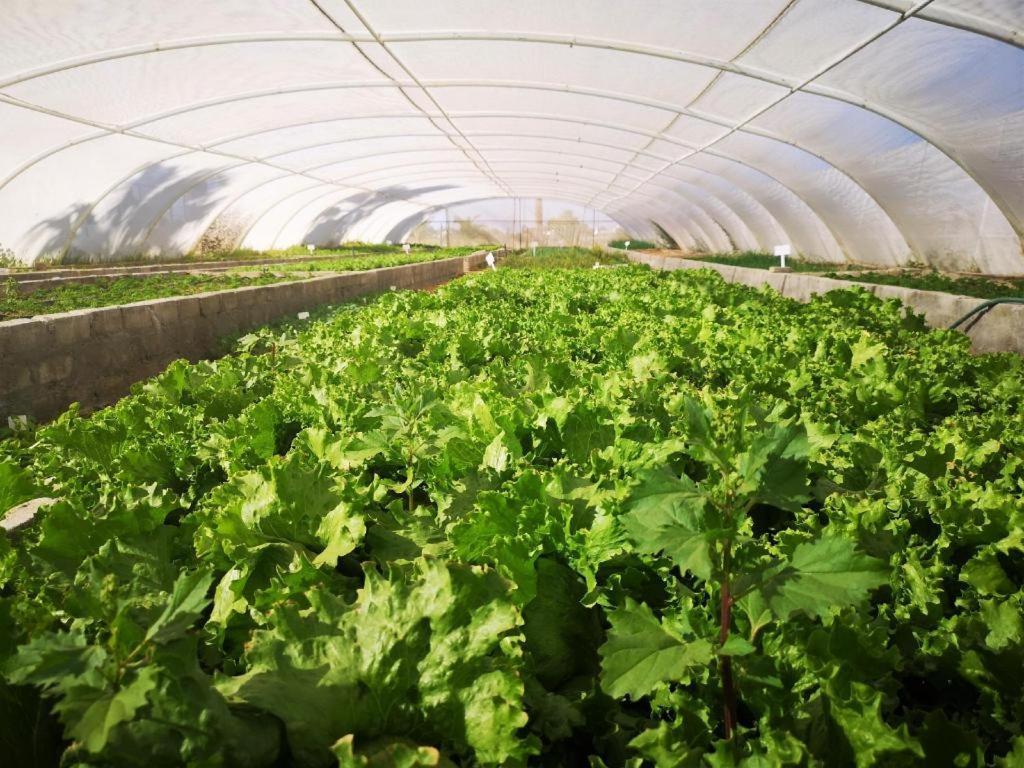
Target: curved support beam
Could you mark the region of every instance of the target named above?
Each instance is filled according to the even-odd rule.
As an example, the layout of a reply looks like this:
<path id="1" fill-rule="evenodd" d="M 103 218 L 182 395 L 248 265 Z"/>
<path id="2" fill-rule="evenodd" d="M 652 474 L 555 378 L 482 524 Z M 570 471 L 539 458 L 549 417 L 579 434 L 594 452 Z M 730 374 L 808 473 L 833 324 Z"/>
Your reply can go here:
<path id="1" fill-rule="evenodd" d="M 184 190 L 173 197 L 169 201 L 153 219 L 146 229 L 140 248 L 143 253 L 147 253 L 150 239 L 160 223 L 179 201 L 201 185 L 221 174 L 228 173 L 247 164 L 240 162 L 233 165 L 216 169 L 199 177 L 192 183 L 188 184 Z"/>
<path id="2" fill-rule="evenodd" d="M 566 145 L 575 149 L 581 146 L 611 149 L 636 157 L 647 157 L 663 163 L 671 162 L 671 158 L 667 158 L 647 150 L 625 150 L 619 145 L 578 138 L 573 139 L 545 134 L 486 132 L 464 132 L 475 139 L 484 138 L 535 138 L 550 142 Z M 709 177 L 732 188 L 736 194 L 745 195 L 749 202 L 759 207 L 760 211 L 771 219 L 777 229 L 782 230 L 781 225 L 755 199 L 728 180 L 697 168 L 691 168 L 693 172 Z M 271 159 L 328 146 L 337 146 L 368 140 L 365 136 L 333 142 L 326 142 L 296 147 L 264 158 Z M 420 137 L 425 138 L 438 138 L 438 133 L 422 133 L 420 134 L 394 134 L 394 138 Z M 702 190 L 710 197 L 730 208 L 742 223 L 744 218 L 719 196 L 712 195 L 706 190 Z M 780 241 L 779 237 L 771 238 L 755 238 L 755 242 L 762 243 L 761 247 L 767 247 L 767 244 Z M 565 151 L 559 153 L 576 157 L 591 158 L 591 155 Z M 556 150 L 522 149 L 521 152 L 556 152 Z M 677 180 L 670 176 L 663 185 L 667 188 Z M 347 159 L 357 159 L 382 154 L 374 153 L 370 155 L 351 156 Z M 788 236 L 782 236 L 781 241 L 789 241 Z M 495 148 L 487 148 L 481 151 L 493 151 Z M 604 162 L 615 163 L 620 161 L 604 160 Z"/>
<path id="3" fill-rule="evenodd" d="M 762 131 L 748 126 L 738 126 L 727 120 L 714 118 L 707 114 L 695 111 L 681 105 L 601 89 L 551 85 L 527 81 L 417 81 L 406 83 L 394 80 L 394 85 L 400 88 L 419 87 L 429 88 L 468 87 L 515 89 L 581 95 L 664 110 L 724 128 L 728 131 L 750 133 L 800 149 L 834 168 L 862 190 L 894 225 L 890 216 L 874 197 L 851 176 L 825 158 L 800 145 L 766 131 Z M 329 83 L 263 91 L 211 100 L 145 118 L 125 125 L 124 129 L 135 129 L 156 121 L 203 108 L 284 93 L 375 87 L 390 87 L 386 84 L 358 83 Z M 919 131 L 904 125 L 889 115 L 882 115 L 891 121 L 901 125 L 941 151 L 945 151 Z M 960 160 L 949 152 L 944 152 L 967 173 L 971 174 Z M 989 190 L 985 190 L 1002 211 L 1004 205 Z M 698 148 L 694 152 L 705 151 L 722 137 Z M 850 102 L 861 108 L 868 108 L 864 103 Z M 444 118 L 450 120 L 449 114 L 441 113 Z"/>
<path id="4" fill-rule="evenodd" d="M 800 195 L 777 179 L 759 168 L 748 166 L 759 173 L 772 181 L 782 188 L 789 194 L 800 200 L 801 204 L 805 207 L 830 234 L 834 241 L 838 244 L 838 239 L 835 233 L 816 210 L 804 199 Z M 725 159 L 738 164 L 746 166 L 747 164 L 733 156 L 718 152 L 710 152 L 709 154 Z M 588 205 L 592 205 L 598 194 L 586 201 Z M 405 169 L 410 168 L 409 164 L 403 164 L 394 168 Z M 634 191 L 631 196 L 635 196 L 642 193 L 638 191 Z M 648 183 L 657 183 L 660 187 L 662 184 L 660 181 L 656 182 L 653 180 Z M 667 182 L 665 185 L 668 190 L 672 189 Z M 560 118 L 549 118 L 556 121 Z M 446 178 L 451 178 L 450 172 Z M 656 200 L 656 197 L 652 196 L 650 198 Z M 373 172 L 378 172 L 383 169 L 379 169 Z M 837 246 L 837 248 L 840 252 L 842 249 Z M 595 207 L 601 208 L 604 206 L 597 206 Z M 792 240 L 796 243 L 796 238 Z"/>
<path id="5" fill-rule="evenodd" d="M 226 157 L 241 159 L 247 162 L 257 162 L 279 170 L 286 174 L 296 174 L 305 175 L 319 183 L 329 183 L 328 181 L 310 176 L 308 172 L 297 172 L 292 169 L 281 167 L 257 158 L 246 158 L 228 153 L 220 153 L 212 148 L 207 151 L 211 154 L 220 154 Z M 634 129 L 624 129 L 619 125 L 608 123 L 603 124 L 593 121 L 582 121 L 552 116 L 542 116 L 545 120 L 574 123 L 585 125 L 595 125 L 619 130 L 623 130 L 652 138 L 656 136 L 655 134 Z M 686 147 L 684 142 L 665 137 L 665 141 Z M 354 191 L 374 192 L 374 189 L 353 187 Z M 517 117 L 519 113 L 504 113 L 511 117 Z M 366 119 L 376 119 L 380 116 L 367 116 Z M 351 117 L 345 119 L 364 119 L 360 117 Z M 281 130 L 286 128 L 278 128 L 272 130 Z M 657 156 L 652 153 L 653 158 Z M 302 125 L 302 122 L 295 125 Z M 262 133 L 267 131 L 255 132 Z"/>
<path id="6" fill-rule="evenodd" d="M 806 148 L 767 132 L 757 130 L 747 125 L 736 125 L 727 120 L 717 120 L 706 114 L 693 111 L 684 106 L 598 89 L 553 86 L 545 83 L 505 81 L 417 81 L 406 83 L 396 80 L 388 82 L 370 81 L 315 84 L 265 90 L 228 96 L 188 105 L 146 117 L 117 127 L 96 125 L 110 132 L 119 132 L 146 138 L 152 137 L 134 133 L 137 128 L 171 117 L 215 106 L 288 93 L 303 93 L 333 90 L 377 88 L 427 88 L 466 87 L 505 88 L 576 94 L 660 109 L 719 126 L 730 132 L 747 132 L 785 143 L 808 152 Z M 1012 224 L 1016 218 L 1005 202 L 977 178 L 952 151 L 929 138 L 920 126 L 912 126 L 853 97 L 847 102 L 874 112 L 899 125 L 935 147 L 954 162 L 984 190 Z M 76 118 L 5 97 L 4 101 L 28 108 L 33 108 L 68 119 Z M 823 162 L 828 163 L 856 183 L 854 179 L 823 157 L 815 155 Z M 819 94 L 832 98 L 838 98 L 836 93 L 826 89 Z M 84 143 L 99 136 L 81 138 L 75 143 Z M 719 137 L 696 151 L 706 151 Z M 818 93 L 820 89 L 802 88 L 808 92 Z M 442 117 L 450 121 L 449 114 L 442 113 Z M 762 114 L 770 105 L 757 113 Z M 792 91 L 800 89 L 787 86 Z M 656 138 L 665 138 L 657 133 Z M 431 117 L 424 111 L 423 116 Z"/>
<path id="7" fill-rule="evenodd" d="M 119 178 L 115 183 L 108 187 L 88 205 L 84 208 L 70 228 L 56 259 L 56 263 L 62 263 L 69 253 L 80 229 L 91 216 L 99 205 L 112 193 L 133 178 L 144 173 L 150 168 L 160 163 L 188 156 L 190 152 L 181 152 L 162 159 L 156 163 L 149 162 L 133 168 L 131 172 Z"/>
<path id="8" fill-rule="evenodd" d="M 247 239 L 259 223 L 267 216 L 270 211 L 292 198 L 310 191 L 324 185 L 314 184 L 298 190 L 293 191 L 276 200 L 257 215 L 253 217 L 245 229 L 238 238 L 237 243 L 237 247 L 243 247 Z M 331 191 L 337 193 L 337 189 Z"/>
<path id="9" fill-rule="evenodd" d="M 738 187 L 732 182 L 720 176 L 708 172 L 702 169 L 693 169 L 696 173 L 712 178 L 718 182 L 729 186 L 736 190 L 736 194 L 745 195 L 754 205 L 758 206 L 777 228 L 783 232 L 786 230 L 779 221 L 753 197 Z M 277 177 L 274 179 L 264 181 L 252 188 L 246 190 L 223 206 L 210 217 L 210 221 L 215 221 L 222 211 L 229 209 L 243 196 L 254 189 L 283 177 Z M 666 180 L 665 185 L 665 192 L 673 195 L 680 194 L 671 185 L 673 180 Z M 743 217 L 734 212 L 738 221 L 742 221 Z M 719 198 L 713 198 L 720 203 L 729 207 Z M 578 142 L 571 141 L 566 138 L 565 142 L 573 144 L 577 144 Z M 344 195 L 350 194 L 347 190 Z M 290 153 L 297 150 L 289 150 Z M 714 197 L 708 193 L 708 197 Z M 658 198 L 652 198 L 652 200 L 658 200 Z M 397 166 L 403 168 L 408 166 Z M 594 143 L 592 142 L 582 142 L 585 143 Z M 612 145 L 603 145 L 607 147 Z M 786 237 L 789 240 L 793 239 Z M 565 194 L 563 190 L 562 194 Z"/>
<path id="10" fill-rule="evenodd" d="M 207 223 L 200 233 L 192 242 L 186 253 L 194 252 L 214 224 L 218 221 L 223 214 L 230 210 L 246 196 L 262 187 L 294 177 L 290 174 L 283 173 L 279 175 L 248 186 L 215 209 L 207 218 Z M 240 239 L 233 244 L 235 248 L 240 247 Z"/>
<path id="11" fill-rule="evenodd" d="M 908 130 L 934 146 L 956 163 L 984 189 L 1002 210 L 1006 204 L 993 194 L 962 162 L 953 150 L 928 135 L 924 127 L 910 124 L 907 118 L 883 109 L 880 105 L 869 104 L 856 94 L 847 94 L 836 89 L 820 88 L 812 83 L 744 67 L 733 62 L 682 52 L 597 39 L 591 40 L 571 36 L 510 33 L 446 33 L 391 35 L 368 34 L 354 35 L 340 32 L 334 35 L 237 36 L 184 41 L 179 43 L 146 45 L 91 57 L 29 72 L 0 82 L 0 88 L 64 70 L 113 59 L 179 48 L 202 47 L 221 44 L 258 43 L 292 41 L 378 42 L 386 46 L 390 42 L 412 42 L 466 40 L 523 42 L 598 48 L 695 64 L 773 84 L 792 91 L 801 90 L 845 102 L 876 113 Z M 234 100 L 290 92 L 292 89 L 274 89 L 256 94 L 233 96 L 225 100 L 211 100 L 146 118 L 121 126 L 121 130 L 136 128 L 156 120 Z M 389 83 L 400 88 L 412 87 L 427 88 L 445 86 L 421 80 L 405 84 L 391 78 L 388 82 L 372 81 L 347 84 L 326 84 L 299 87 L 303 90 L 328 89 L 332 87 L 390 87 Z M 904 13 L 889 29 L 913 15 L 919 15 L 928 2 L 924 2 Z M 871 3 L 895 11 L 903 11 L 883 2 Z M 868 40 L 864 45 L 883 35 L 887 29 Z M 699 115 L 690 115 L 702 120 L 707 118 Z"/>
<path id="12" fill-rule="evenodd" d="M 473 197 L 444 203 L 426 208 L 421 212 L 405 218 L 391 230 L 393 236 L 392 240 L 401 240 L 420 223 L 433 212 L 447 208 L 461 205 L 480 200 L 498 200 L 502 198 L 488 197 Z M 574 202 L 581 203 L 587 198 L 579 197 L 575 201 L 567 200 L 564 202 Z M 320 214 L 312 213 L 308 217 L 313 220 Z M 397 227 L 404 224 L 408 226 L 400 231 Z M 607 216 L 618 223 L 623 224 L 615 217 Z M 552 195 L 551 200 L 559 199 Z M 709 237 L 705 237 L 705 241 L 709 241 Z M 329 203 L 327 208 L 334 204 Z"/>
<path id="13" fill-rule="evenodd" d="M 390 239 L 396 242 L 402 242 L 413 231 L 431 215 L 446 208 L 453 208 L 473 203 L 509 199 L 500 197 L 471 197 L 434 205 L 397 223 L 392 229 Z M 603 212 L 600 212 L 603 217 L 612 220 L 621 227 L 625 228 L 619 220 Z M 519 198 L 512 198 L 513 204 Z M 514 213 L 514 222 L 518 220 Z M 567 200 L 566 202 L 579 202 L 577 201 Z"/>
<path id="14" fill-rule="evenodd" d="M 302 205 L 294 211 L 284 220 L 271 241 L 271 250 L 277 248 L 283 234 L 291 222 L 303 211 L 308 207 L 314 204 L 318 204 L 319 201 L 328 196 L 335 196 L 338 194 L 336 190 L 329 190 L 322 195 L 318 195 L 308 202 Z M 268 209 L 265 215 L 272 209 Z M 348 198 L 341 198 L 343 200 Z"/>
<path id="15" fill-rule="evenodd" d="M 930 5 L 917 12 L 916 16 L 920 19 L 963 31 L 988 37 L 1018 48 L 1024 48 L 1024 31 L 1009 27 L 1005 28 L 974 16 L 960 12 L 952 8 L 938 8 Z M 863 3 L 899 13 L 904 11 L 902 4 L 888 0 L 857 0 Z"/>
<path id="16" fill-rule="evenodd" d="M 567 86 L 557 87 L 541 83 L 526 82 L 478 81 L 423 81 L 424 86 L 432 88 L 459 87 L 478 87 L 535 90 L 543 92 L 568 93 L 606 99 L 617 102 L 628 103 L 665 110 L 718 126 L 729 132 L 749 133 L 796 148 L 811 155 L 840 173 L 876 206 L 893 230 L 898 233 L 899 229 L 888 212 L 871 193 L 846 172 L 825 158 L 800 145 L 766 131 L 762 131 L 748 126 L 739 127 L 726 120 L 718 120 L 678 105 L 605 90 L 576 88 Z M 266 94 L 262 92 L 258 95 L 231 97 L 222 102 L 227 103 L 248 98 L 257 98 Z M 714 139 L 703 147 L 693 150 L 694 154 L 708 149 L 720 139 Z M 311 91 L 330 89 L 331 83 L 310 87 Z M 135 128 L 159 118 L 134 122 L 131 127 Z M 365 87 L 365 84 L 345 84 L 344 87 Z M 911 251 L 904 238 L 903 246 L 906 252 Z M 650 173 L 649 179 L 666 169 Z M 178 111 L 187 111 L 193 108 L 184 108 Z"/>

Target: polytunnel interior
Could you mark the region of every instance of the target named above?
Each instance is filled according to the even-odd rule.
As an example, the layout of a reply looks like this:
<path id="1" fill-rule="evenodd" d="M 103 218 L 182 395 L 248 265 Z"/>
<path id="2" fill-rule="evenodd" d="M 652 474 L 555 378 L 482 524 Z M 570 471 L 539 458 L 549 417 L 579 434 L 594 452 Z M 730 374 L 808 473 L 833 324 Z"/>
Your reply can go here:
<path id="1" fill-rule="evenodd" d="M 683 248 L 762 251 L 784 242 L 810 260 L 888 265 L 918 264 L 994 274 L 1022 274 L 1024 219 L 1024 4 L 1016 0 L 688 0 L 681 2 L 440 2 L 319 0 L 138 2 L 7 0 L 0 38 L 0 246 L 23 262 L 80 255 L 95 259 L 186 254 L 203 243 L 262 250 L 304 243 L 315 233 L 330 241 L 402 239 L 432 211 L 473 200 L 555 198 L 601 212 L 638 237 L 666 232 Z"/>

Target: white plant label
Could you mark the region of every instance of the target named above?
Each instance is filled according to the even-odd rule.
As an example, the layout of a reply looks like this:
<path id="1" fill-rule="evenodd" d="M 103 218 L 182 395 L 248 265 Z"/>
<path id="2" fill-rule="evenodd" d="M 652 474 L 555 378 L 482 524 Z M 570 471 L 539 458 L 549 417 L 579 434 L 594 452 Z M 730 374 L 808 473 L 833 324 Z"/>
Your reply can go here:
<path id="1" fill-rule="evenodd" d="M 791 245 L 787 243 L 774 246 L 774 255 L 780 258 L 780 266 L 784 268 L 786 267 L 786 257 L 791 256 L 792 252 Z"/>

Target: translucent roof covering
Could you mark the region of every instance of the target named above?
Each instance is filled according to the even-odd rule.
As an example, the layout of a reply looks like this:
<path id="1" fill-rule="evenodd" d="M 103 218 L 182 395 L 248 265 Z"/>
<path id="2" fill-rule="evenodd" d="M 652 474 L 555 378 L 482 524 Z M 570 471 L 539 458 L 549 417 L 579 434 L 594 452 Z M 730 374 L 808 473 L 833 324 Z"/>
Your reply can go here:
<path id="1" fill-rule="evenodd" d="M 440 207 L 491 198 L 556 198 L 599 210 L 639 236 L 655 237 L 659 226 L 682 245 L 713 250 L 768 248 L 787 241 L 809 258 L 895 265 L 917 263 L 998 274 L 1024 273 L 1024 0 L 436 0 L 133 0 L 4 0 L 0 34 L 0 245 L 27 261 L 66 254 L 171 256 L 205 245 L 267 249 L 305 242 L 312 232 L 328 232 L 333 239 L 383 239 L 404 225 L 410 231 Z"/>

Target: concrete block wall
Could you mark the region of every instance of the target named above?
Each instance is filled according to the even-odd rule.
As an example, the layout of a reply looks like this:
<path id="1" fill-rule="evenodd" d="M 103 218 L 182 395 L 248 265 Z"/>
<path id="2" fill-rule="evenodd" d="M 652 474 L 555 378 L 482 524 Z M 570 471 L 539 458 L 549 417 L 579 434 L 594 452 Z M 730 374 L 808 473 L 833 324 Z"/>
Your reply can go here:
<path id="1" fill-rule="evenodd" d="M 676 257 L 638 252 L 631 252 L 628 259 L 661 270 L 696 269 L 712 269 L 720 274 L 728 281 L 755 287 L 768 285 L 787 297 L 804 302 L 809 301 L 813 295 L 860 286 L 882 298 L 896 298 L 924 317 L 927 324 L 933 328 L 945 328 L 985 301 L 982 299 L 945 293 L 827 278 L 805 273 L 772 273 L 765 270 L 738 267 Z M 976 321 L 969 321 L 963 329 L 972 341 L 972 351 L 979 353 L 1009 351 L 1024 355 L 1024 305 L 997 305 Z"/>
<path id="2" fill-rule="evenodd" d="M 175 359 L 197 360 L 221 355 L 223 338 L 292 316 L 299 312 L 391 289 L 423 288 L 440 284 L 484 266 L 484 251 L 468 256 L 366 271 L 330 275 L 307 280 L 163 299 L 0 322 L 0 423 L 9 416 L 28 415 L 38 421 L 50 420 L 76 401 L 86 411 L 111 404 L 128 392 L 132 384 L 157 374 Z"/>

